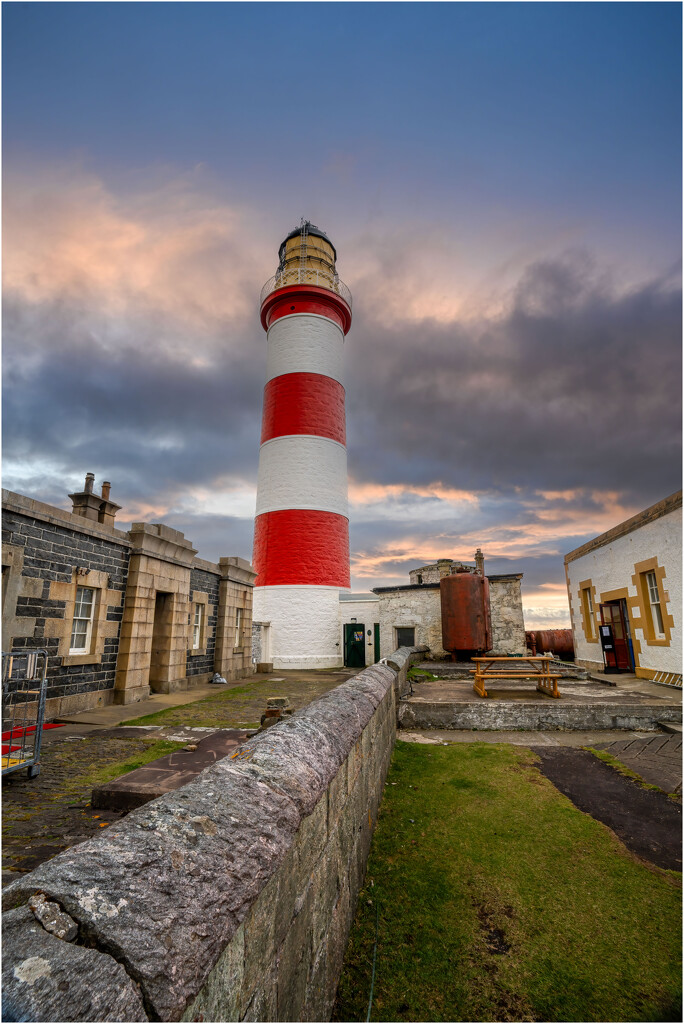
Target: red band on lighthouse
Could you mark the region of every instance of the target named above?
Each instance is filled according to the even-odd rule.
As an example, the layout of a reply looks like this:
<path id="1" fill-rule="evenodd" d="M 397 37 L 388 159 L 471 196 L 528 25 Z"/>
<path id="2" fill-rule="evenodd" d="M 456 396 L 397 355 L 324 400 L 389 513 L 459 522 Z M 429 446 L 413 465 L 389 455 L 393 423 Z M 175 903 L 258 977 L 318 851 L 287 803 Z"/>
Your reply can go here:
<path id="1" fill-rule="evenodd" d="M 261 321 L 265 331 L 276 320 L 281 317 L 306 313 L 313 313 L 327 317 L 339 325 L 346 334 L 350 328 L 352 319 L 350 307 L 338 294 L 325 288 L 307 284 L 286 286 L 271 293 L 264 299 L 261 309 Z"/>
<path id="2" fill-rule="evenodd" d="M 307 586 L 323 586 L 350 588 L 348 521 L 346 517 L 333 513 L 307 509 L 289 509 L 265 513 L 256 517 L 253 562 L 258 574 L 255 585 L 259 587 L 295 584 Z M 302 552 L 306 552 L 306 558 L 302 560 Z"/>
<path id="3" fill-rule="evenodd" d="M 265 386 L 261 442 L 287 435 L 318 435 L 345 444 L 346 439 L 345 422 L 345 388 L 337 381 L 329 377 L 312 373 L 291 373 L 279 376 L 269 381 Z"/>

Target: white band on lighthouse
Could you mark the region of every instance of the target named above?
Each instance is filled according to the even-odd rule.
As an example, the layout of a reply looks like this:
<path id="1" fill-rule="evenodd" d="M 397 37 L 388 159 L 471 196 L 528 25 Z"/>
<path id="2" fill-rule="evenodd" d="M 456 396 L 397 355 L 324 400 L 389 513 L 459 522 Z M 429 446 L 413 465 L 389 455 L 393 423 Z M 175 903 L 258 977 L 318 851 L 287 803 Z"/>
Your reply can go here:
<path id="1" fill-rule="evenodd" d="M 337 324 L 325 317 L 309 314 L 298 314 L 278 319 L 268 330 L 267 382 L 280 375 L 296 372 L 318 373 L 332 378 L 343 384 L 343 332 Z"/>
<path id="2" fill-rule="evenodd" d="M 332 512 L 348 517 L 347 484 L 347 459 L 346 448 L 337 442 L 326 438 L 303 435 L 277 437 L 261 445 L 259 461 L 256 515 L 280 509 L 315 509 Z"/>
<path id="3" fill-rule="evenodd" d="M 283 669 L 337 668 L 342 662 L 339 620 L 339 589 L 335 587 L 297 586 L 269 586 L 254 589 L 255 620 L 268 624 L 268 645 L 267 660 L 273 662 L 275 667 Z"/>

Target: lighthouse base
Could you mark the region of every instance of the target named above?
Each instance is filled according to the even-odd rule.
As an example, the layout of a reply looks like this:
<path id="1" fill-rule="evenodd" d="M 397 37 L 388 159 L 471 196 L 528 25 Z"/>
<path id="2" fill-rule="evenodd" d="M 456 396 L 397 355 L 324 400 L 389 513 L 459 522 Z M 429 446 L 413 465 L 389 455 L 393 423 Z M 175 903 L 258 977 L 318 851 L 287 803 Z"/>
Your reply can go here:
<path id="1" fill-rule="evenodd" d="M 340 587 L 290 585 L 255 587 L 253 597 L 253 621 L 266 627 L 266 650 L 262 650 L 262 660 L 273 664 L 274 669 L 323 669 L 343 667 L 339 601 Z"/>

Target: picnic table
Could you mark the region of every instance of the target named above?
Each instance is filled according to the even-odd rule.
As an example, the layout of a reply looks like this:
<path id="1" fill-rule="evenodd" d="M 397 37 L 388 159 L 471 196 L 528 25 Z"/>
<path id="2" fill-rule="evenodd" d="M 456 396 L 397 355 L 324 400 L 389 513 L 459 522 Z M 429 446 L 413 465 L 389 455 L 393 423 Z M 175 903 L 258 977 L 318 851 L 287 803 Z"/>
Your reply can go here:
<path id="1" fill-rule="evenodd" d="M 473 689 L 480 697 L 487 697 L 488 693 L 485 687 L 485 681 L 531 679 L 536 682 L 536 690 L 552 698 L 560 698 L 561 694 L 558 690 L 557 681 L 562 676 L 550 673 L 550 664 L 554 659 L 549 656 L 512 657 L 475 657 L 471 659 L 475 662 Z M 515 664 L 515 669 L 504 669 L 501 663 Z"/>

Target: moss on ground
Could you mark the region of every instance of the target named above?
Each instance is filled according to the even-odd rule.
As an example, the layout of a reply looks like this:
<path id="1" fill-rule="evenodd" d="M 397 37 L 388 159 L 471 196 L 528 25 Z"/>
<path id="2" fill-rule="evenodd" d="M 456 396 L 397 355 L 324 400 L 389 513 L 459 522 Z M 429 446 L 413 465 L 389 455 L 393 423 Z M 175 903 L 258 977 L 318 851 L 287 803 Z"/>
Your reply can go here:
<path id="1" fill-rule="evenodd" d="M 681 874 L 652 870 L 635 860 L 605 827 L 574 807 L 535 767 L 535 756 L 524 748 L 480 743 L 433 746 L 397 742 L 340 983 L 334 1020 L 366 1020 L 378 912 L 377 963 L 371 1021 L 679 1021 L 681 1004 Z"/>
<path id="2" fill-rule="evenodd" d="M 276 695 L 287 696 L 295 709 L 305 706 L 317 697 L 340 684 L 339 674 L 330 673 L 322 679 L 306 680 L 260 680 L 242 685 L 219 689 L 216 693 L 197 701 L 128 720 L 122 725 L 140 725 L 213 727 L 220 728 L 257 728 L 266 707 L 267 698 Z"/>

